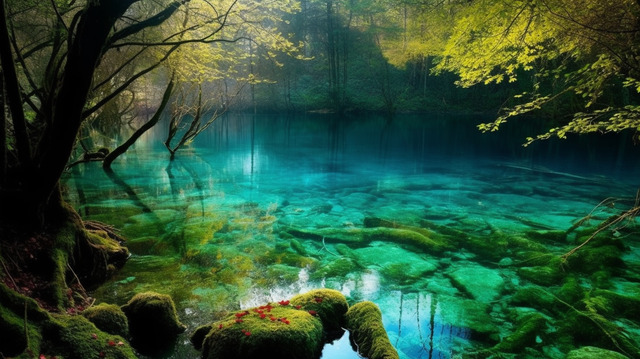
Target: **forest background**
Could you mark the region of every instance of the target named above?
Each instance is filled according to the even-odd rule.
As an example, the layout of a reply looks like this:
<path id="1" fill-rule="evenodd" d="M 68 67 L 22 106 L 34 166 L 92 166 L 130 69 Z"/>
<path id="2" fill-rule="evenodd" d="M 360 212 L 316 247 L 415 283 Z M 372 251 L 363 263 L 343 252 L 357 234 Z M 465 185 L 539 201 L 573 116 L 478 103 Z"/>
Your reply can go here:
<path id="1" fill-rule="evenodd" d="M 206 0 L 117 0 L 89 1 L 66 0 L 0 0 L 0 61 L 2 73 L 0 107 L 0 229 L 3 258 L 10 256 L 36 232 L 56 240 L 37 239 L 37 248 L 59 247 L 58 259 L 47 263 L 53 268 L 31 268 L 51 276 L 44 281 L 58 283 L 48 296 L 52 307 L 62 309 L 74 304 L 64 295 L 69 272 L 78 273 L 85 284 L 99 282 L 107 275 L 108 255 L 83 253 L 96 251 L 95 238 L 86 234 L 92 230 L 66 205 L 60 191 L 60 177 L 74 160 L 104 160 L 105 169 L 143 133 L 168 116 L 169 136 L 165 143 L 172 156 L 225 111 L 274 112 L 290 111 L 338 113 L 376 111 L 392 116 L 396 112 L 456 111 L 494 113 L 496 121 L 479 126 L 483 131 L 494 131 L 510 118 L 525 115 L 547 123 L 548 133 L 532 133 L 526 144 L 553 136 L 564 138 L 570 133 L 625 131 L 636 139 L 640 128 L 640 1 L 556 0 L 386 0 L 226 0 L 213 2 Z M 16 273 L 30 270 L 16 259 Z M 124 129 L 132 135 L 124 143 L 120 135 Z"/>

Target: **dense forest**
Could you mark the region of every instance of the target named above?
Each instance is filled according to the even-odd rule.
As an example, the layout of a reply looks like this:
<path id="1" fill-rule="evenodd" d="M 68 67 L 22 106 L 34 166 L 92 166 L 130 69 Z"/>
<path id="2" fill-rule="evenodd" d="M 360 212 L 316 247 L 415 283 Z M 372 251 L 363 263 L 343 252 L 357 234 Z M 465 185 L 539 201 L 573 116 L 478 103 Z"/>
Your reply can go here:
<path id="1" fill-rule="evenodd" d="M 390 118 L 397 113 L 443 112 L 491 114 L 495 120 L 479 126 L 482 131 L 497 131 L 503 123 L 525 117 L 544 119 L 547 132 L 531 133 L 525 144 L 570 134 L 623 132 L 637 140 L 640 129 L 640 0 L 599 1 L 595 0 L 229 0 L 100 0 L 0 0 L 0 253 L 3 283 L 35 298 L 49 311 L 66 312 L 87 306 L 85 287 L 97 286 L 127 260 L 128 252 L 114 228 L 95 222 L 86 222 L 63 200 L 60 179 L 72 164 L 101 160 L 106 171 L 146 131 L 159 124 L 168 125 L 167 149 L 172 157 L 225 112 L 381 113 Z M 27 312 L 27 304 L 18 304 L 3 290 L 0 299 Z M 27 341 L 5 350 L 18 354 L 29 345 Z M 123 127 L 131 130 L 128 139 L 117 137 Z M 618 218 L 634 217 L 639 209 L 635 207 Z M 18 322 L 1 330 L 20 331 Z"/>

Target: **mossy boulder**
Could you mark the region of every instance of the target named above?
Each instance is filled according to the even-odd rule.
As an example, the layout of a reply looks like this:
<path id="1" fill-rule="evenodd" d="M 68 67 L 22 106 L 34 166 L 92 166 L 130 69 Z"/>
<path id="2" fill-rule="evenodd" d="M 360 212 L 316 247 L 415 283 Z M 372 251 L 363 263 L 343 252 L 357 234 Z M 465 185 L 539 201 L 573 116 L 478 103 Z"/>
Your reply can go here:
<path id="1" fill-rule="evenodd" d="M 555 300 L 554 296 L 545 289 L 537 286 L 526 286 L 518 289 L 512 297 L 510 303 L 517 306 L 521 306 L 535 308 L 539 310 L 547 310 L 553 307 Z"/>
<path id="2" fill-rule="evenodd" d="M 576 252 L 567 258 L 567 265 L 573 270 L 585 273 L 593 273 L 602 270 L 611 270 L 615 268 L 620 268 L 624 267 L 624 263 L 621 258 L 624 252 L 618 246 L 612 245 L 606 245 L 595 247 L 591 245 L 587 245 Z"/>
<path id="3" fill-rule="evenodd" d="M 82 315 L 94 324 L 98 328 L 103 331 L 112 334 L 119 335 L 126 338 L 129 334 L 128 327 L 128 321 L 126 316 L 120 307 L 113 304 L 101 303 L 97 305 L 89 308 L 82 312 Z"/>
<path id="4" fill-rule="evenodd" d="M 202 357 L 206 359 L 227 358 L 259 358 L 270 357 L 288 359 L 313 359 L 318 358 L 325 343 L 332 340 L 338 332 L 343 333 L 344 317 L 348 309 L 346 298 L 338 291 L 327 289 L 316 289 L 303 294 L 297 295 L 290 299 L 232 313 L 220 320 L 197 328 L 190 338 L 196 349 L 202 350 Z"/>
<path id="5" fill-rule="evenodd" d="M 388 359 L 399 358 L 397 351 L 390 342 L 386 331 L 383 325 L 381 312 L 377 305 L 368 301 L 364 301 L 356 304 L 350 307 L 345 316 L 346 320 L 346 327 L 350 332 L 350 339 L 355 349 L 363 356 L 370 359 Z"/>
<path id="6" fill-rule="evenodd" d="M 529 267 L 520 267 L 517 272 L 520 277 L 529 281 L 535 284 L 546 286 L 551 286 L 559 283 L 565 274 L 562 269 L 559 258 L 551 261 L 548 265 Z"/>
<path id="7" fill-rule="evenodd" d="M 129 329 L 134 345 L 143 352 L 154 352 L 163 350 L 167 346 L 174 341 L 178 334 L 184 332 L 186 327 L 179 321 L 173 300 L 169 295 L 152 292 L 143 292 L 135 295 L 126 305 L 122 306 L 122 310 L 126 315 L 129 325 Z"/>
<path id="8" fill-rule="evenodd" d="M 565 359 L 628 359 L 628 357 L 624 355 L 614 351 L 609 350 L 591 346 L 586 346 L 570 351 Z"/>
<path id="9" fill-rule="evenodd" d="M 296 295 L 291 300 L 291 305 L 295 307 L 299 306 L 307 310 L 311 310 L 315 311 L 322 322 L 325 331 L 329 332 L 339 330 L 344 326 L 344 316 L 349 307 L 346 299 L 342 293 L 336 290 L 326 289 L 315 289 L 303 294 Z"/>
<path id="10" fill-rule="evenodd" d="M 52 314 L 40 308 L 34 300 L 13 291 L 0 282 L 0 353 L 5 356 L 30 358 L 42 354 L 47 357 L 70 358 L 100 358 L 132 359 L 137 358 L 129 344 L 120 336 L 103 332 L 83 316 L 77 315 Z"/>
<path id="11" fill-rule="evenodd" d="M 538 313 L 531 313 L 518 320 L 515 330 L 494 347 L 495 350 L 503 352 L 514 353 L 521 353 L 525 347 L 532 347 L 536 345 L 536 338 L 542 335 L 547 321 L 544 316 Z"/>
<path id="12" fill-rule="evenodd" d="M 279 303 L 269 303 L 262 306 L 232 313 L 223 319 L 197 329 L 190 339 L 196 348 L 202 348 L 202 358 L 209 359 L 244 358 L 259 358 L 270 357 L 286 359 L 313 359 L 318 357 L 321 352 L 324 342 L 324 334 L 322 322 L 315 312 L 290 305 L 290 301 L 283 301 Z"/>

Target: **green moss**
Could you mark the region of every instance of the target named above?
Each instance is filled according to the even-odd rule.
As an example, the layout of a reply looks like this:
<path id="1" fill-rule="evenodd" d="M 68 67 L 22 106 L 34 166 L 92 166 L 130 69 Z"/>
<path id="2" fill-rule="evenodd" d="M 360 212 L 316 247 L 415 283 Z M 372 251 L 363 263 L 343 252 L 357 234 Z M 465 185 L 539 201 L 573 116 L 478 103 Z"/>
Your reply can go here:
<path id="1" fill-rule="evenodd" d="M 305 248 L 304 247 L 300 242 L 295 239 L 292 238 L 290 241 L 290 247 L 297 253 L 302 256 L 308 256 L 308 255 Z"/>
<path id="2" fill-rule="evenodd" d="M 545 230 L 535 231 L 531 230 L 533 231 L 528 231 L 524 234 L 530 239 L 539 242 L 556 243 L 554 244 L 566 242 L 567 232 L 563 230 Z"/>
<path id="3" fill-rule="evenodd" d="M 323 343 L 323 330 L 322 323 L 318 317 L 311 314 L 303 308 L 297 309 L 288 303 L 284 305 L 272 303 L 263 306 L 233 313 L 225 318 L 210 325 L 198 328 L 191 339 L 195 347 L 199 347 L 198 343 L 206 332 L 202 345 L 202 358 L 207 359 L 238 358 L 255 358 L 270 357 L 286 359 L 313 359 L 318 357 L 322 349 Z"/>
<path id="4" fill-rule="evenodd" d="M 350 332 L 351 343 L 355 343 L 360 354 L 370 359 L 386 359 L 399 358 L 398 353 L 389 341 L 387 334 L 382 322 L 382 315 L 379 309 L 374 303 L 366 301 L 358 303 L 349 308 L 345 316 L 346 320 L 346 327 Z"/>
<path id="5" fill-rule="evenodd" d="M 613 311 L 616 316 L 626 317 L 630 319 L 635 318 L 640 318 L 640 298 L 621 294 L 607 290 L 594 290 L 590 295 L 593 296 L 601 297 L 607 301 L 610 309 Z"/>
<path id="6" fill-rule="evenodd" d="M 128 337 L 128 323 L 127 318 L 119 306 L 105 303 L 100 304 L 89 308 L 82 312 L 82 315 L 94 324 L 97 328 L 108 333 L 118 335 L 125 337 Z"/>
<path id="7" fill-rule="evenodd" d="M 584 298 L 584 289 L 580 285 L 578 279 L 574 276 L 568 276 L 565 280 L 563 284 L 557 293 L 557 297 L 567 303 L 573 304 Z"/>
<path id="8" fill-rule="evenodd" d="M 542 335 L 547 322 L 544 316 L 538 313 L 532 313 L 527 315 L 518 321 L 516 329 L 508 336 L 495 346 L 494 349 L 498 351 L 512 353 L 521 353 L 525 347 L 531 347 L 536 345 L 536 337 Z"/>
<path id="9" fill-rule="evenodd" d="M 547 290 L 537 286 L 526 286 L 518 289 L 511 299 L 511 304 L 521 306 L 535 308 L 541 310 L 548 310 L 554 305 L 555 299 Z"/>
<path id="10" fill-rule="evenodd" d="M 562 270 L 560 257 L 553 257 L 551 261 L 546 265 L 542 266 L 528 267 L 520 267 L 517 272 L 519 276 L 533 283 L 545 286 L 551 286 L 559 283 L 561 279 L 565 276 L 565 272 Z"/>
<path id="11" fill-rule="evenodd" d="M 316 270 L 312 272 L 310 278 L 314 280 L 331 277 L 336 277 L 343 278 L 353 271 L 357 269 L 357 267 L 350 258 L 338 258 L 320 267 Z"/>
<path id="12" fill-rule="evenodd" d="M 67 358 L 92 358 L 99 357 L 119 359 L 136 358 L 136 356 L 131 348 L 122 337 L 102 332 L 84 317 L 80 316 L 72 316 L 60 315 L 43 325 L 43 344 L 40 350 L 42 353 L 54 355 Z"/>
<path id="13" fill-rule="evenodd" d="M 27 341 L 27 336 L 24 329 L 24 319 L 0 305 L 0 338 L 3 338 L 0 342 L 0 353 L 6 356 L 11 357 L 16 356 L 23 352 L 27 349 L 28 342 Z"/>
<path id="14" fill-rule="evenodd" d="M 40 354 L 62 358 L 95 358 L 99 357 L 110 358 L 132 359 L 136 357 L 129 345 L 121 336 L 104 333 L 82 316 L 57 315 L 51 314 L 39 308 L 34 300 L 16 293 L 0 283 L 0 352 L 7 356 L 23 358 L 31 358 Z"/>
<path id="15" fill-rule="evenodd" d="M 153 292 L 143 292 L 135 295 L 126 305 L 122 306 L 122 310 L 127 317 L 129 325 L 129 331 L 133 339 L 133 343 L 140 351 L 152 353 L 164 349 L 163 347 L 171 344 L 179 333 L 183 332 L 187 328 L 179 321 L 174 303 L 170 296 Z"/>
<path id="16" fill-rule="evenodd" d="M 622 250 L 616 246 L 612 245 L 606 245 L 598 247 L 587 245 L 574 253 L 573 255 L 569 256 L 567 262 L 569 267 L 573 270 L 585 273 L 593 273 L 600 270 L 610 270 L 614 268 L 619 268 L 625 266 L 621 258 L 622 254 Z"/>
<path id="17" fill-rule="evenodd" d="M 291 306 L 299 306 L 307 310 L 311 310 L 315 311 L 322 322 L 325 332 L 340 330 L 344 325 L 344 316 L 349 307 L 346 299 L 343 294 L 338 291 L 329 289 L 315 289 L 303 294 L 296 295 L 291 300 Z"/>

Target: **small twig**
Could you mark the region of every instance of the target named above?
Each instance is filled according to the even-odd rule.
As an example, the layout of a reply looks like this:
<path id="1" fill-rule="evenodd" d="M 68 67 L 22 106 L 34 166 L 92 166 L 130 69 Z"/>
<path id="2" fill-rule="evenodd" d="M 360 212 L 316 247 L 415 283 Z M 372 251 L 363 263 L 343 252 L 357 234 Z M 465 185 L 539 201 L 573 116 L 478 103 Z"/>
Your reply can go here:
<path id="1" fill-rule="evenodd" d="M 341 257 L 341 256 L 337 254 L 332 252 L 326 247 L 325 238 L 323 235 L 322 239 L 323 249 L 327 251 L 329 253 L 335 256 L 340 257 Z"/>
<path id="2" fill-rule="evenodd" d="M 2 259 L 1 257 L 0 259 L 0 263 L 2 263 L 2 265 L 6 274 L 13 284 L 15 289 L 18 290 L 18 287 L 15 281 L 11 275 L 6 265 Z"/>

